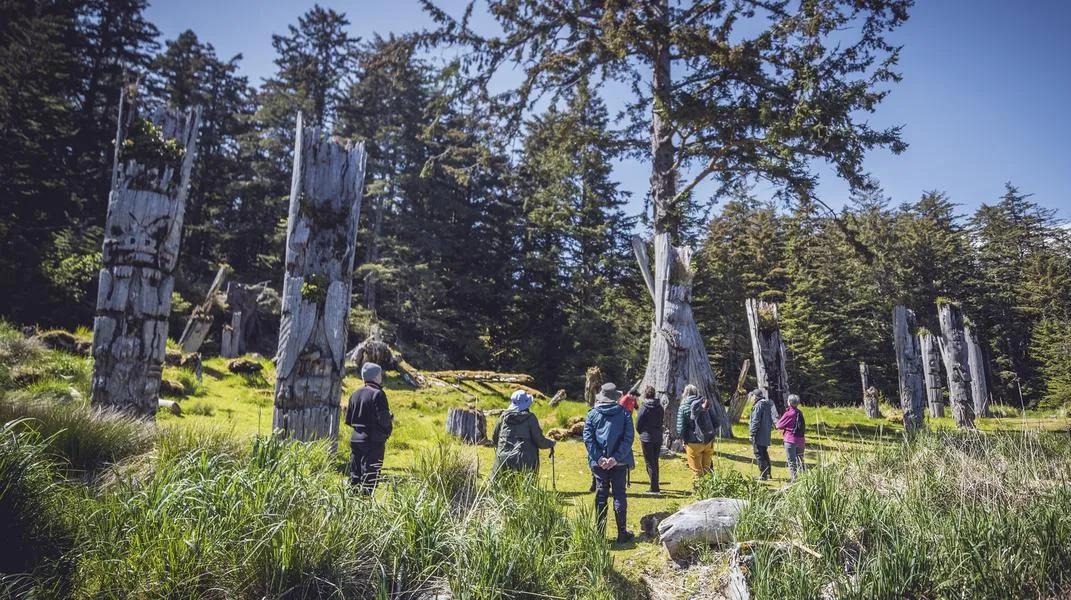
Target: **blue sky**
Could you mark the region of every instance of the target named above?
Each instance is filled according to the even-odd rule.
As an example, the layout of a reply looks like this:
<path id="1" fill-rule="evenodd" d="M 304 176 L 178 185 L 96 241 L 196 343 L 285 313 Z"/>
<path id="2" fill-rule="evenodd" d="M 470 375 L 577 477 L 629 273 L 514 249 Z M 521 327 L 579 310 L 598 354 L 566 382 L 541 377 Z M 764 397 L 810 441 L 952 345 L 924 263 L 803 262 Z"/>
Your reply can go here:
<path id="1" fill-rule="evenodd" d="M 1071 1 L 1067 0 L 918 0 L 908 23 L 892 39 L 904 47 L 899 68 L 905 77 L 870 120 L 876 126 L 902 124 L 909 149 L 898 157 L 884 151 L 872 152 L 865 163 L 895 203 L 915 201 L 925 189 L 945 191 L 964 213 L 971 213 L 980 203 L 995 203 L 1010 180 L 1040 204 L 1058 210 L 1064 220 L 1071 217 Z M 271 34 L 281 33 L 314 3 L 303 0 L 155 0 L 146 13 L 167 40 L 190 28 L 204 41 L 213 44 L 222 59 L 243 53 L 242 70 L 255 85 L 274 71 Z M 431 25 L 415 0 L 321 0 L 319 4 L 347 14 L 354 35 L 367 38 L 374 33 L 405 32 Z M 648 164 L 624 163 L 614 172 L 623 189 L 631 191 L 636 212 L 640 209 L 649 173 Z M 840 206 L 847 194 L 846 187 L 824 170 L 819 194 L 831 205 Z M 460 0 L 443 0 L 443 7 L 461 9 Z"/>

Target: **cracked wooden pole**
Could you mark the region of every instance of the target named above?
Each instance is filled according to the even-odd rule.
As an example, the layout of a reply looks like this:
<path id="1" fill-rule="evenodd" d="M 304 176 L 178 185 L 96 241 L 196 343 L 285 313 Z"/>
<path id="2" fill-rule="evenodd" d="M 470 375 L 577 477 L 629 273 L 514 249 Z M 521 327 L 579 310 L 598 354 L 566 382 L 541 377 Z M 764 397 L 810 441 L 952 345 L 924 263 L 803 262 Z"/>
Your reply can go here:
<path id="1" fill-rule="evenodd" d="M 228 309 L 232 311 L 232 330 L 238 332 L 232 340 L 237 357 L 249 353 L 250 341 L 255 331 L 258 313 L 258 297 L 267 284 L 249 285 L 233 282 L 228 283 L 226 295 L 226 302 Z M 240 313 L 240 319 L 235 323 L 233 313 Z"/>
<path id="2" fill-rule="evenodd" d="M 974 426 L 974 411 L 970 394 L 971 373 L 969 368 L 968 343 L 965 335 L 963 315 L 958 305 L 946 300 L 939 300 L 937 305 L 941 336 L 939 340 L 941 353 L 947 377 L 949 396 L 949 402 L 956 425 L 962 428 L 970 428 Z"/>
<path id="3" fill-rule="evenodd" d="M 927 399 L 931 417 L 944 417 L 944 405 L 942 395 L 943 388 L 941 379 L 940 352 L 937 341 L 932 333 L 924 329 L 919 329 L 919 336 L 920 348 L 923 359 L 923 370 Z"/>
<path id="4" fill-rule="evenodd" d="M 773 402 L 778 415 L 785 411 L 789 392 L 787 370 L 786 349 L 779 330 L 778 308 L 776 304 L 768 303 L 755 299 L 747 299 L 746 307 L 758 388 L 759 386 Z"/>
<path id="5" fill-rule="evenodd" d="M 221 335 L 221 343 L 220 356 L 226 358 L 235 358 L 241 355 L 239 341 L 242 335 L 241 331 L 242 311 L 234 311 L 232 314 L 232 319 L 230 324 L 224 326 Z"/>
<path id="6" fill-rule="evenodd" d="M 905 429 L 908 433 L 913 433 L 923 428 L 926 398 L 923 370 L 923 360 L 917 333 L 917 324 L 914 312 L 902 306 L 895 306 L 893 312 L 894 346 L 897 362 L 899 385 L 900 405 L 903 412 L 903 421 Z"/>
<path id="7" fill-rule="evenodd" d="M 179 340 L 181 351 L 185 354 L 192 354 L 198 352 L 211 327 L 212 318 L 211 311 L 214 300 L 230 270 L 227 265 L 223 265 L 219 269 L 206 295 L 204 302 L 193 309 Z"/>
<path id="8" fill-rule="evenodd" d="M 863 393 L 863 404 L 865 413 L 868 418 L 882 418 L 880 410 L 877 388 L 870 384 L 870 374 L 868 365 L 864 361 L 860 361 L 860 370 L 861 382 Z"/>
<path id="9" fill-rule="evenodd" d="M 159 108 L 147 117 L 139 112 L 133 99 L 128 104 L 125 92 L 121 95 L 111 187 L 108 203 L 93 338 L 94 363 L 90 397 L 94 406 L 112 408 L 139 417 L 154 418 L 157 410 L 172 294 L 191 168 L 195 159 L 200 113 L 199 107 L 182 113 Z"/>
<path id="10" fill-rule="evenodd" d="M 283 436 L 304 441 L 327 438 L 333 447 L 337 446 L 341 389 L 347 338 L 346 320 L 350 306 L 353 267 L 364 176 L 365 154 L 363 143 L 328 138 L 317 128 L 304 129 L 300 113 L 297 121 L 288 224 L 280 329 L 276 359 L 277 369 L 274 399 L 273 429 Z"/>
<path id="11" fill-rule="evenodd" d="M 730 399 L 729 418 L 730 423 L 735 423 L 739 421 L 742 416 L 748 397 L 748 393 L 745 387 L 751 361 L 745 358 L 738 375 L 737 382 Z"/>
<path id="12" fill-rule="evenodd" d="M 970 384 L 971 394 L 974 412 L 977 417 L 988 417 L 989 393 L 986 378 L 986 362 L 984 352 L 977 335 L 969 325 L 965 325 L 964 330 L 968 346 L 968 364 L 972 376 Z"/>

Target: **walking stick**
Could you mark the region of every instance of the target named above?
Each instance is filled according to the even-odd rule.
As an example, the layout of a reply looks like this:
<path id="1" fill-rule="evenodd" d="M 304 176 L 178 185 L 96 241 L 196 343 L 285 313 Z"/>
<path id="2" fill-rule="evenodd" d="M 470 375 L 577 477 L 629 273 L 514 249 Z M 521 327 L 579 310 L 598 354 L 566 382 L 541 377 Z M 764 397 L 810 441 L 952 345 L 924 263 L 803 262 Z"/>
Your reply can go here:
<path id="1" fill-rule="evenodd" d="M 552 488 L 556 493 L 556 465 L 554 448 L 551 448 L 549 456 L 551 462 L 552 470 Z"/>

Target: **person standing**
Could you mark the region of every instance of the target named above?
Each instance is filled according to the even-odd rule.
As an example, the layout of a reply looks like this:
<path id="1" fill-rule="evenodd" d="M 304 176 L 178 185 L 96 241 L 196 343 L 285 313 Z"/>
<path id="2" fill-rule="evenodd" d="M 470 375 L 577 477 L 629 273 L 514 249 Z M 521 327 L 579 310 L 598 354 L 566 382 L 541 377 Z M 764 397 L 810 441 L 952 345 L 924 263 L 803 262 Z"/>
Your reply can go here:
<path id="1" fill-rule="evenodd" d="M 533 400 L 532 395 L 522 390 L 516 390 L 511 396 L 511 405 L 500 416 L 493 431 L 492 440 L 496 448 L 491 478 L 494 479 L 501 469 L 517 471 L 539 471 L 539 449 L 550 449 L 552 453 L 556 442 L 544 436 L 536 416 L 529 410 Z"/>
<path id="2" fill-rule="evenodd" d="M 385 444 L 392 432 L 393 424 L 393 416 L 390 412 L 386 394 L 382 388 L 382 368 L 375 363 L 367 362 L 362 365 L 361 374 L 365 384 L 351 395 L 345 414 L 345 424 L 353 429 L 350 442 L 351 454 L 349 465 L 349 482 L 363 493 L 371 496 L 377 484 L 385 454 Z"/>
<path id="3" fill-rule="evenodd" d="M 613 383 L 605 383 L 597 395 L 595 403 L 588 413 L 583 428 L 583 438 L 587 451 L 589 464 L 596 481 L 595 507 L 600 531 L 605 531 L 608 499 L 612 494 L 617 530 L 617 542 L 629 542 L 635 535 L 627 529 L 627 501 L 625 490 L 627 469 L 633 466 L 632 444 L 634 437 L 632 417 L 618 402 L 621 395 Z"/>
<path id="4" fill-rule="evenodd" d="M 677 415 L 677 433 L 684 443 L 688 463 L 696 480 L 713 468 L 713 440 L 715 436 L 714 417 L 713 410 L 708 400 L 700 397 L 696 386 L 689 384 L 684 389 L 680 406 Z"/>
<path id="5" fill-rule="evenodd" d="M 636 420 L 636 427 L 650 483 L 648 494 L 660 494 L 659 469 L 659 462 L 663 438 L 664 407 L 656 397 L 656 392 L 653 386 L 647 386 L 644 390 L 642 402 L 638 409 Z"/>
<path id="6" fill-rule="evenodd" d="M 751 392 L 753 400 L 753 406 L 750 414 L 749 425 L 749 437 L 752 443 L 754 455 L 758 464 L 760 480 L 769 480 L 771 473 L 771 465 L 769 451 L 773 422 L 772 402 L 761 389 L 756 389 Z"/>
<path id="7" fill-rule="evenodd" d="M 788 407 L 777 423 L 775 427 L 783 432 L 786 460 L 789 469 L 792 483 L 796 481 L 798 473 L 804 471 L 805 421 L 803 414 L 799 409 L 800 397 L 795 394 L 790 394 L 787 398 Z"/>

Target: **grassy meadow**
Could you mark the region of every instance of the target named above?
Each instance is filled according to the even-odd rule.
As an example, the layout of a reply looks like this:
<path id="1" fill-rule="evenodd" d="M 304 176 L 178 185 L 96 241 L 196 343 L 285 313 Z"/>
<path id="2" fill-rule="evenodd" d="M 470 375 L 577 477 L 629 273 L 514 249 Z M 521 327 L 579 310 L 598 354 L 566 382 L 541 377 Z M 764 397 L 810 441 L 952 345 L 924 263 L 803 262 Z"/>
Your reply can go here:
<path id="1" fill-rule="evenodd" d="M 443 431 L 448 407 L 505 408 L 512 386 L 466 382 L 413 389 L 394 376 L 384 380 L 396 425 L 386 450 L 385 481 L 371 500 L 352 496 L 343 480 L 350 432 L 342 427 L 336 454 L 325 444 L 283 444 L 270 437 L 273 381 L 271 361 L 255 357 L 264 367 L 261 376 L 232 375 L 221 358 L 206 359 L 201 383 L 187 370 L 169 365 L 163 372 L 183 409 L 180 417 L 161 410 L 155 427 L 88 408 L 90 359 L 47 348 L 4 324 L 0 333 L 0 474 L 8 482 L 0 495 L 6 549 L 0 555 L 0 596 L 51 598 L 309 598 L 316 597 L 431 598 L 448 589 L 455 598 L 718 598 L 727 556 L 699 548 L 688 568 L 678 570 L 652 541 L 615 545 L 595 531 L 584 447 L 577 439 L 558 443 L 554 472 L 544 452 L 539 475 L 487 485 L 493 448 L 461 445 Z M 806 400 L 809 474 L 789 488 L 783 450 L 774 442 L 774 481 L 758 484 L 744 424 L 734 426 L 735 438 L 717 441 L 715 472 L 694 485 L 682 455 L 661 460 L 662 496 L 646 496 L 647 480 L 638 448 L 629 496 L 629 524 L 638 533 L 643 515 L 673 510 L 698 498 L 728 495 L 752 500 L 735 534 L 752 549 L 751 581 L 756 597 L 882 597 L 1060 597 L 1071 589 L 1071 447 L 1065 415 L 998 411 L 998 418 L 980 420 L 980 432 L 953 432 L 951 419 L 928 420 L 930 432 L 906 442 L 895 409 L 884 407 L 885 419 L 867 420 L 859 408 L 820 408 Z M 552 408 L 544 397 L 532 406 L 546 432 L 585 414 L 586 405 L 568 400 Z M 347 376 L 346 395 L 361 383 Z"/>

